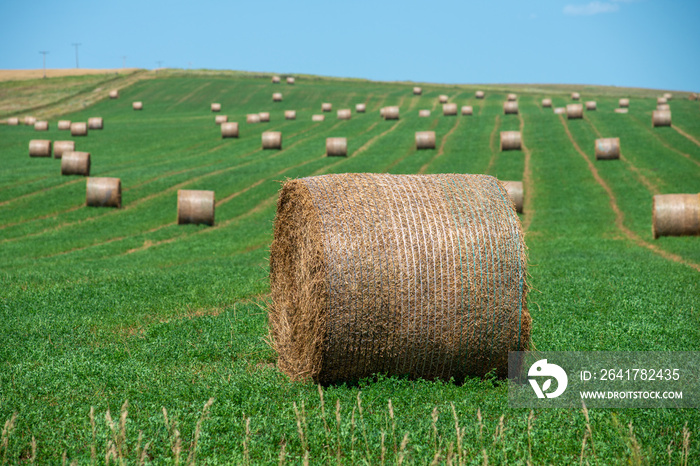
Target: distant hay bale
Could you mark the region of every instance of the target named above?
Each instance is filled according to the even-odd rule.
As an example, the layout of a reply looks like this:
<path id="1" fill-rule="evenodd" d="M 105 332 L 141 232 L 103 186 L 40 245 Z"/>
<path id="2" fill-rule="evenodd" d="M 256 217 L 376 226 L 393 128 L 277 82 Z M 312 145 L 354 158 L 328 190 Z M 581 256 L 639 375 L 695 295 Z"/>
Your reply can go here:
<path id="1" fill-rule="evenodd" d="M 7 119 L 7 125 L 10 126 L 18 126 L 19 124 L 19 118 L 17 117 L 11 117 Z"/>
<path id="2" fill-rule="evenodd" d="M 552 100 L 549 98 L 544 98 L 546 99 L 542 99 L 541 104 L 543 108 L 551 108 L 552 106 Z"/>
<path id="3" fill-rule="evenodd" d="M 92 117 L 88 119 L 88 128 L 92 130 L 99 130 L 103 129 L 103 118 L 101 117 Z"/>
<path id="4" fill-rule="evenodd" d="M 657 104 L 667 104 L 667 99 L 664 97 L 658 97 L 657 100 Z"/>
<path id="5" fill-rule="evenodd" d="M 282 133 L 278 131 L 267 131 L 262 133 L 262 149 L 282 149 Z"/>
<path id="6" fill-rule="evenodd" d="M 322 112 L 331 112 L 332 110 L 332 104 L 330 103 L 322 103 L 321 110 L 322 108 Z"/>
<path id="7" fill-rule="evenodd" d="M 453 116 L 457 115 L 457 104 L 455 103 L 445 103 L 447 104 L 443 104 L 443 115 L 446 116 Z"/>
<path id="8" fill-rule="evenodd" d="M 667 99 L 667 101 L 673 100 L 671 99 L 673 98 L 672 94 L 667 92 L 667 93 L 662 94 L 664 95 L 662 96 Z"/>
<path id="9" fill-rule="evenodd" d="M 270 113 L 268 112 L 261 112 L 257 115 L 259 115 L 259 122 L 270 122 Z"/>
<path id="10" fill-rule="evenodd" d="M 580 104 L 568 104 L 566 107 L 567 117 L 569 120 L 574 119 L 579 119 L 583 118 L 583 106 Z"/>
<path id="11" fill-rule="evenodd" d="M 669 111 L 670 109 L 670 105 L 668 104 L 658 104 L 656 109 L 659 110 L 664 110 Z"/>
<path id="12" fill-rule="evenodd" d="M 417 150 L 428 149 L 436 149 L 436 138 L 435 131 L 420 131 L 415 133 L 415 142 Z"/>
<path id="13" fill-rule="evenodd" d="M 626 114 L 630 111 L 629 110 L 628 108 L 617 108 L 613 110 L 615 111 L 613 112 L 621 114 Z"/>
<path id="14" fill-rule="evenodd" d="M 566 108 L 564 107 L 557 107 L 553 109 L 554 114 L 565 114 L 566 112 Z"/>
<path id="15" fill-rule="evenodd" d="M 507 101 L 503 103 L 503 108 L 504 114 L 508 115 L 509 114 L 518 114 L 518 102 L 516 101 Z"/>
<path id="16" fill-rule="evenodd" d="M 31 116 L 25 116 L 24 119 L 24 125 L 27 126 L 34 126 L 34 125 L 36 122 L 37 121 L 35 117 Z"/>
<path id="17" fill-rule="evenodd" d="M 337 118 L 343 120 L 347 120 L 351 119 L 352 114 L 351 109 L 339 109 L 337 112 Z"/>
<path id="18" fill-rule="evenodd" d="M 219 103 L 212 103 L 211 106 L 211 111 L 214 112 L 220 112 L 221 110 L 221 104 Z"/>
<path id="19" fill-rule="evenodd" d="M 177 221 L 178 225 L 189 224 L 203 224 L 213 226 L 215 222 L 215 192 L 207 190 L 178 190 L 177 195 Z"/>
<path id="20" fill-rule="evenodd" d="M 628 108 L 630 103 L 630 100 L 627 98 L 623 98 L 619 99 L 619 107 L 622 108 Z"/>
<path id="21" fill-rule="evenodd" d="M 652 127 L 671 126 L 672 115 L 670 110 L 654 110 L 652 114 Z"/>
<path id="22" fill-rule="evenodd" d="M 75 142 L 71 140 L 61 140 L 53 142 L 53 148 L 54 158 L 58 159 L 62 158 L 63 153 L 70 151 L 75 151 Z"/>
<path id="23" fill-rule="evenodd" d="M 518 150 L 522 150 L 522 144 L 521 133 L 518 131 L 501 131 L 500 134 L 500 147 L 501 151 Z"/>
<path id="24" fill-rule="evenodd" d="M 70 130 L 71 122 L 70 120 L 59 120 L 57 124 L 58 131 L 59 130 Z"/>
<path id="25" fill-rule="evenodd" d="M 515 206 L 516 212 L 521 213 L 523 212 L 523 185 L 522 181 L 501 181 L 507 192 L 509 197 L 513 202 Z"/>
<path id="26" fill-rule="evenodd" d="M 88 126 L 86 122 L 72 122 L 70 128 L 71 136 L 87 136 L 88 132 Z"/>
<path id="27" fill-rule="evenodd" d="M 617 137 L 615 138 L 600 138 L 595 140 L 595 158 L 598 160 L 605 160 L 620 159 L 620 141 Z"/>
<path id="28" fill-rule="evenodd" d="M 112 99 L 116 99 L 119 97 L 119 93 L 118 90 L 111 90 L 109 93 L 109 98 Z"/>
<path id="29" fill-rule="evenodd" d="M 216 115 L 215 118 L 215 124 L 220 125 L 227 122 L 228 120 L 228 116 L 226 115 Z"/>
<path id="30" fill-rule="evenodd" d="M 272 98 L 274 103 L 275 102 L 280 102 L 283 100 L 282 93 L 273 93 Z"/>
<path id="31" fill-rule="evenodd" d="M 464 115 L 473 115 L 473 107 L 471 106 L 462 106 L 461 109 L 461 114 Z"/>
<path id="32" fill-rule="evenodd" d="M 385 120 L 398 120 L 399 118 L 399 107 L 397 106 L 389 106 L 384 108 L 384 116 Z"/>
<path id="33" fill-rule="evenodd" d="M 439 95 L 439 103 L 441 103 L 443 104 L 448 102 L 448 96 L 446 95 Z"/>
<path id="34" fill-rule="evenodd" d="M 385 115 L 386 107 L 382 107 L 381 109 L 380 107 L 380 114 L 381 118 L 385 118 Z"/>
<path id="35" fill-rule="evenodd" d="M 296 118 L 296 111 L 294 110 L 286 110 L 284 113 L 285 119 L 288 120 L 295 120 Z"/>
<path id="36" fill-rule="evenodd" d="M 586 110 L 589 111 L 593 111 L 597 110 L 597 105 L 596 101 L 587 101 L 585 104 Z"/>
<path id="37" fill-rule="evenodd" d="M 132 106 L 133 110 L 142 110 L 143 108 L 143 103 L 140 101 L 136 101 L 132 103 Z"/>
<path id="38" fill-rule="evenodd" d="M 580 100 L 580 94 L 577 92 L 573 92 L 571 95 L 571 99 L 576 101 Z"/>
<path id="39" fill-rule="evenodd" d="M 661 236 L 696 236 L 700 235 L 700 194 L 665 194 L 665 195 L 653 195 L 652 218 L 652 233 L 655 240 Z"/>
<path id="40" fill-rule="evenodd" d="M 695 93 L 690 93 L 688 97 L 689 100 L 692 101 L 697 101 L 698 97 L 699 96 Z"/>
<path id="41" fill-rule="evenodd" d="M 29 145 L 29 157 L 51 157 L 52 144 L 51 140 L 30 140 Z"/>
<path id="42" fill-rule="evenodd" d="M 286 83 L 289 85 L 294 85 L 295 83 L 295 78 L 293 77 L 287 77 L 286 79 Z"/>
<path id="43" fill-rule="evenodd" d="M 239 138 L 239 126 L 237 122 L 225 122 L 221 124 L 221 134 L 222 138 Z"/>
<path id="44" fill-rule="evenodd" d="M 421 109 L 423 110 L 419 110 L 419 117 L 430 117 L 431 113 L 431 111 L 427 109 Z"/>
<path id="45" fill-rule="evenodd" d="M 422 95 L 422 88 L 420 87 L 413 87 L 413 94 L 416 95 Z"/>
<path id="46" fill-rule="evenodd" d="M 321 122 L 325 120 L 325 115 L 319 114 L 315 114 L 313 115 L 312 116 L 312 122 Z"/>
<path id="47" fill-rule="evenodd" d="M 364 103 L 359 103 L 355 105 L 356 114 L 357 113 L 365 113 L 366 111 L 366 104 Z"/>
<path id="48" fill-rule="evenodd" d="M 438 379 L 461 382 L 469 376 L 483 376 L 494 370 L 498 378 L 507 376 L 508 351 L 524 351 L 530 348 L 531 317 L 527 309 L 527 254 L 520 223 L 504 187 L 493 176 L 456 174 L 420 175 L 350 174 L 309 177 L 287 181 L 280 192 L 270 253 L 270 283 L 272 299 L 268 317 L 272 344 L 278 355 L 277 367 L 292 379 L 310 378 L 319 384 L 358 380 L 378 373 L 430 380 Z"/>
<path id="49" fill-rule="evenodd" d="M 278 76 L 273 76 L 272 79 L 272 83 L 275 84 L 279 84 L 280 82 L 280 77 Z"/>
<path id="50" fill-rule="evenodd" d="M 483 99 L 485 95 L 484 91 L 476 91 L 475 93 L 475 97 L 478 99 Z"/>
<path id="51" fill-rule="evenodd" d="M 343 137 L 330 137 L 326 139 L 326 156 L 347 156 L 347 138 Z"/>
<path id="52" fill-rule="evenodd" d="M 121 192 L 121 182 L 119 178 L 107 177 L 88 177 L 86 184 L 86 205 L 92 207 L 111 207 L 120 208 L 122 203 Z"/>
<path id="53" fill-rule="evenodd" d="M 246 118 L 246 122 L 250 124 L 259 123 L 260 121 L 260 115 L 258 114 L 247 114 Z"/>
<path id="54" fill-rule="evenodd" d="M 61 163 L 61 175 L 71 175 L 90 176 L 90 153 L 77 151 L 66 151 L 62 154 Z"/>
<path id="55" fill-rule="evenodd" d="M 508 95 L 507 93 L 507 101 L 517 101 L 517 95 L 513 93 L 509 93 Z"/>
<path id="56" fill-rule="evenodd" d="M 39 120 L 35 122 L 34 126 L 34 130 L 37 131 L 48 131 L 49 127 L 48 122 L 44 120 Z"/>

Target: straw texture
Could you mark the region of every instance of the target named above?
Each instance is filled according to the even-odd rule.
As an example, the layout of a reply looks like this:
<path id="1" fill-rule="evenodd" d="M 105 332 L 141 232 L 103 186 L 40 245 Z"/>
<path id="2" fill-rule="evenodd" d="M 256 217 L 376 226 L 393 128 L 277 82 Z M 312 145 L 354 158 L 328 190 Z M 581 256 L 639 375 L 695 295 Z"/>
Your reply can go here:
<path id="1" fill-rule="evenodd" d="M 278 131 L 268 131 L 262 133 L 262 149 L 282 149 L 282 133 Z"/>
<path id="2" fill-rule="evenodd" d="M 295 78 L 293 77 L 287 77 L 286 79 L 286 83 L 289 85 L 294 85 L 295 83 Z"/>
<path id="3" fill-rule="evenodd" d="M 272 98 L 273 102 L 281 102 L 283 99 L 283 97 L 281 93 L 273 93 Z"/>
<path id="4" fill-rule="evenodd" d="M 331 112 L 332 110 L 332 104 L 330 103 L 322 103 L 321 110 L 322 108 L 322 112 Z"/>
<path id="5" fill-rule="evenodd" d="M 71 140 L 62 140 L 58 141 L 55 141 L 53 145 L 54 158 L 61 159 L 64 152 L 73 151 L 75 150 L 75 142 Z"/>
<path id="6" fill-rule="evenodd" d="M 672 116 L 670 110 L 654 110 L 652 114 L 652 127 L 667 126 L 671 126 Z"/>
<path id="7" fill-rule="evenodd" d="M 503 103 L 503 108 L 504 114 L 508 115 L 509 114 L 518 114 L 518 105 L 517 101 L 507 101 Z"/>
<path id="8" fill-rule="evenodd" d="M 36 121 L 34 125 L 34 130 L 37 131 L 48 131 L 49 127 L 48 122 L 43 120 L 39 120 L 41 121 Z"/>
<path id="9" fill-rule="evenodd" d="M 112 99 L 116 99 L 119 97 L 119 93 L 118 90 L 111 90 L 109 93 L 109 98 Z"/>
<path id="10" fill-rule="evenodd" d="M 657 104 L 657 110 L 664 110 L 669 111 L 670 109 L 670 105 L 668 104 Z"/>
<path id="11" fill-rule="evenodd" d="M 422 88 L 420 87 L 413 87 L 413 94 L 416 95 L 422 95 Z"/>
<path id="12" fill-rule="evenodd" d="M 6 120 L 8 126 L 18 126 L 19 124 L 19 118 L 17 117 L 11 117 Z"/>
<path id="13" fill-rule="evenodd" d="M 619 138 L 600 138 L 595 140 L 595 155 L 596 159 L 601 160 L 620 159 L 620 142 Z"/>
<path id="14" fill-rule="evenodd" d="M 655 239 L 661 236 L 696 236 L 700 235 L 700 194 L 666 194 L 653 196 L 652 217 L 652 234 Z"/>
<path id="15" fill-rule="evenodd" d="M 431 113 L 431 111 L 427 109 L 421 109 L 423 110 L 419 110 L 419 117 L 430 117 Z"/>
<path id="16" fill-rule="evenodd" d="M 215 118 L 215 124 L 220 125 L 228 121 L 228 116 L 226 115 L 216 115 Z"/>
<path id="17" fill-rule="evenodd" d="M 71 136 L 87 136 L 88 132 L 88 126 L 86 122 L 72 122 L 70 128 Z"/>
<path id="18" fill-rule="evenodd" d="M 212 103 L 211 106 L 211 111 L 214 112 L 220 112 L 221 110 L 221 104 L 219 103 Z"/>
<path id="19" fill-rule="evenodd" d="M 59 120 L 57 124 L 57 129 L 60 130 L 70 130 L 71 122 L 70 120 Z"/>
<path id="20" fill-rule="evenodd" d="M 627 98 L 623 98 L 619 99 L 619 107 L 622 108 L 628 108 L 630 103 L 630 100 Z"/>
<path id="21" fill-rule="evenodd" d="M 476 91 L 475 93 L 475 97 L 478 99 L 483 99 L 485 95 L 484 91 Z"/>
<path id="22" fill-rule="evenodd" d="M 614 109 L 615 114 L 616 113 L 623 114 L 627 114 L 629 110 L 628 108 L 618 108 Z"/>
<path id="23" fill-rule="evenodd" d="M 330 137 L 326 139 L 326 156 L 347 156 L 347 138 L 343 137 Z"/>
<path id="24" fill-rule="evenodd" d="M 443 104 L 443 115 L 446 116 L 456 116 L 457 114 L 457 104 L 455 103 L 445 103 L 447 104 Z"/>
<path id="25" fill-rule="evenodd" d="M 521 150 L 522 147 L 521 134 L 519 131 L 501 131 L 500 134 L 500 147 L 501 151 L 514 150 Z"/>
<path id="26" fill-rule="evenodd" d="M 103 122 L 103 118 L 99 117 L 92 117 L 88 119 L 88 128 L 92 130 L 99 130 L 103 129 L 104 124 Z"/>
<path id="27" fill-rule="evenodd" d="M 272 83 L 275 84 L 279 84 L 280 82 L 280 77 L 278 76 L 273 76 L 272 79 Z"/>
<path id="28" fill-rule="evenodd" d="M 551 108 L 552 106 L 552 100 L 549 98 L 544 98 L 546 99 L 542 99 L 541 104 L 543 108 Z"/>
<path id="29" fill-rule="evenodd" d="M 239 138 L 239 126 L 237 122 L 225 122 L 221 124 L 221 134 L 222 138 Z"/>
<path id="30" fill-rule="evenodd" d="M 523 183 L 520 181 L 501 181 L 506 190 L 510 198 L 513 202 L 517 213 L 523 213 Z"/>
<path id="31" fill-rule="evenodd" d="M 387 107 L 384 107 L 384 112 L 383 117 L 384 115 L 385 120 L 398 120 L 399 118 L 399 107 L 397 106 L 391 106 Z"/>
<path id="32" fill-rule="evenodd" d="M 325 120 L 325 116 L 321 114 L 315 114 L 313 115 L 312 116 L 312 122 L 320 122 Z"/>
<path id="33" fill-rule="evenodd" d="M 673 100 L 672 99 L 673 97 L 671 93 L 665 93 L 664 92 L 663 97 L 667 99 L 667 101 Z"/>
<path id="34" fill-rule="evenodd" d="M 553 109 L 553 112 L 556 114 L 565 114 L 566 112 L 566 108 L 564 107 L 557 107 Z"/>
<path id="35" fill-rule="evenodd" d="M 439 95 L 439 103 L 441 103 L 443 104 L 448 102 L 448 96 L 446 95 Z"/>
<path id="36" fill-rule="evenodd" d="M 296 118 L 296 111 L 294 110 L 286 110 L 284 114 L 286 120 L 295 120 Z"/>
<path id="37" fill-rule="evenodd" d="M 177 220 L 178 224 L 199 224 L 214 225 L 215 217 L 215 192 L 206 190 L 178 190 L 177 195 Z"/>
<path id="38" fill-rule="evenodd" d="M 586 110 L 589 111 L 593 111 L 597 110 L 597 102 L 595 101 L 587 101 L 585 104 Z"/>
<path id="39" fill-rule="evenodd" d="M 339 109 L 337 112 L 337 118 L 343 120 L 347 120 L 351 119 L 352 114 L 351 109 Z"/>
<path id="40" fill-rule="evenodd" d="M 24 119 L 24 124 L 27 126 L 33 126 L 36 122 L 37 121 L 35 117 L 31 116 L 25 116 Z"/>
<path id="41" fill-rule="evenodd" d="M 366 111 L 366 104 L 364 103 L 359 103 L 355 105 L 355 109 L 357 113 L 365 113 Z"/>
<path id="42" fill-rule="evenodd" d="M 260 121 L 260 115 L 258 114 L 247 114 L 246 118 L 246 122 L 250 124 L 259 123 Z"/>
<path id="43" fill-rule="evenodd" d="M 658 97 L 657 100 L 657 104 L 666 104 L 668 101 L 668 99 L 664 97 Z"/>
<path id="44" fill-rule="evenodd" d="M 65 151 L 62 156 L 61 163 L 61 175 L 73 175 L 90 176 L 90 167 L 91 163 L 90 158 L 90 153 L 86 152 L 72 151 Z"/>
<path id="45" fill-rule="evenodd" d="M 86 205 L 94 207 L 110 207 L 121 208 L 121 182 L 119 178 L 105 177 L 88 177 L 86 184 Z"/>
<path id="46" fill-rule="evenodd" d="M 421 131 L 415 133 L 415 139 L 416 149 L 420 150 L 423 149 L 435 149 L 436 145 L 436 136 L 434 131 Z"/>
<path id="47" fill-rule="evenodd" d="M 583 105 L 579 104 L 569 104 L 566 106 L 567 118 L 570 119 L 579 119 L 583 118 Z"/>
<path id="48" fill-rule="evenodd" d="M 51 157 L 52 144 L 51 140 L 30 140 L 29 145 L 29 157 Z"/>
<path id="49" fill-rule="evenodd" d="M 571 95 L 571 99 L 576 101 L 580 100 L 580 94 L 577 92 L 573 92 Z"/>
<path id="50" fill-rule="evenodd" d="M 259 122 L 269 122 L 270 120 L 270 113 L 268 112 L 261 112 L 257 115 L 259 115 Z"/>
<path id="51" fill-rule="evenodd" d="M 462 106 L 461 109 L 461 114 L 464 115 L 473 115 L 473 107 L 471 106 Z"/>
<path id="52" fill-rule="evenodd" d="M 508 95 L 507 93 L 507 101 L 516 101 L 517 99 L 517 95 L 513 93 L 509 93 Z"/>
<path id="53" fill-rule="evenodd" d="M 133 110 L 142 110 L 143 108 L 143 103 L 140 101 L 135 101 L 137 102 L 133 102 L 132 105 Z"/>
<path id="54" fill-rule="evenodd" d="M 526 307 L 527 279 L 526 248 L 520 223 L 505 189 L 495 178 L 483 175 L 418 175 L 337 174 L 286 181 L 279 196 L 270 255 L 270 280 L 273 303 L 269 311 L 270 339 L 278 355 L 278 368 L 294 379 L 312 378 L 319 383 L 352 381 L 378 373 L 419 378 L 463 381 L 468 376 L 482 376 L 495 369 L 497 376 L 506 377 L 508 351 L 525 350 L 530 346 L 531 317 Z"/>

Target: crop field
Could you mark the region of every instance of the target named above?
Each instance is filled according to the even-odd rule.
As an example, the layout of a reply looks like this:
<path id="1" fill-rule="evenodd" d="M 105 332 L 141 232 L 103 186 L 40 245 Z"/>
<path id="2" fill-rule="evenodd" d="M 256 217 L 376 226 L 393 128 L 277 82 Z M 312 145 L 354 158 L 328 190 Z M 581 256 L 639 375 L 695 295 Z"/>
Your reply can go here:
<path id="1" fill-rule="evenodd" d="M 272 84 L 268 74 L 167 71 L 136 72 L 125 77 L 62 77 L 40 80 L 0 82 L 0 118 L 49 115 L 50 131 L 37 133 L 31 126 L 0 126 L 0 429 L 0 464 L 100 464 L 104 463 L 301 464 L 700 464 L 700 411 L 687 409 L 513 409 L 508 406 L 507 383 L 492 377 L 469 379 L 463 384 L 382 376 L 347 384 L 318 387 L 312 381 L 292 382 L 275 367 L 276 356 L 268 344 L 269 252 L 278 191 L 285 179 L 332 173 L 483 173 L 524 183 L 525 203 L 521 220 L 529 253 L 529 308 L 533 319 L 532 342 L 541 351 L 700 351 L 700 237 L 651 237 L 652 195 L 700 192 L 700 107 L 677 92 L 672 101 L 673 127 L 651 128 L 651 115 L 661 91 L 555 86 L 450 86 L 423 84 L 423 95 L 412 95 L 413 83 L 389 83 L 296 76 L 296 85 Z M 85 207 L 85 177 L 61 175 L 59 159 L 28 157 L 30 139 L 75 140 L 77 150 L 91 153 L 91 176 L 120 177 L 123 191 L 121 209 Z M 216 225 L 178 225 L 176 209 L 178 189 L 215 190 Z M 596 100 L 598 108 L 573 121 L 540 106 L 541 98 L 551 97 L 555 108 L 571 103 L 570 92 L 581 91 L 581 101 Z M 56 128 L 57 116 L 74 121 L 103 116 L 105 127 L 78 138 Z M 595 161 L 594 140 L 600 137 L 620 137 L 621 160 Z M 223 139 L 209 106 L 221 102 L 223 115 L 240 124 L 240 138 Z M 473 106 L 473 116 L 442 116 L 439 94 L 448 94 L 450 102 Z M 524 150 L 500 152 L 499 131 L 521 130 Z M 326 137 L 348 137 L 348 157 L 325 157 Z M 436 150 L 415 150 L 414 132 L 435 130 Z M 261 150 L 262 131 L 282 131 L 282 150 Z M 508 91 L 518 92 L 519 115 L 504 115 L 502 105 Z M 246 124 L 246 113 L 270 112 L 270 123 Z M 399 105 L 400 120 L 382 120 L 380 107 Z M 311 122 L 323 102 L 333 103 L 323 122 Z M 620 97 L 631 97 L 629 114 L 614 113 Z M 118 100 L 105 99 L 111 84 L 122 86 Z M 336 119 L 336 109 L 352 108 L 351 120 Z M 284 120 L 284 110 L 296 110 L 296 120 Z M 366 103 L 367 113 L 355 113 L 355 103 Z M 132 111 L 132 101 L 143 101 L 143 111 Z M 431 117 L 418 118 L 419 109 L 431 109 Z M 272 92 L 282 92 L 283 102 L 272 102 Z M 474 98 L 477 88 L 486 92 L 484 100 Z M 68 82 L 76 92 L 57 91 Z"/>

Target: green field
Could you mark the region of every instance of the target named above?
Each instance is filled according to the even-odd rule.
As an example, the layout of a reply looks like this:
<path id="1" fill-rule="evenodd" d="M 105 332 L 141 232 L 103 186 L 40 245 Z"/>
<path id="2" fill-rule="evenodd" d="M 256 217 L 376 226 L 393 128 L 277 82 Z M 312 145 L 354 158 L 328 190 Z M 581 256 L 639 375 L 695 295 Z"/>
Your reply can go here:
<path id="1" fill-rule="evenodd" d="M 122 178 L 123 209 L 85 208 L 85 178 L 60 176 L 60 160 L 28 157 L 29 139 L 71 139 L 69 133 L 56 130 L 56 108 L 75 103 L 93 85 L 104 98 L 109 87 L 101 78 L 53 78 L 48 98 L 40 80 L 22 84 L 21 105 L 33 111 L 19 111 L 11 100 L 18 83 L 0 82 L 0 117 L 51 114 L 51 131 L 39 134 L 30 127 L 0 125 L 0 408 L 0 464 L 78 462 L 241 463 L 386 464 L 700 464 L 700 414 L 698 410 L 638 409 L 544 410 L 510 409 L 504 381 L 473 379 L 461 384 L 384 377 L 320 389 L 311 382 L 291 382 L 275 368 L 275 355 L 267 344 L 268 262 L 277 193 L 284 179 L 321 174 L 352 172 L 421 173 L 487 173 L 504 180 L 525 180 L 526 202 L 522 220 L 529 250 L 530 295 L 534 347 L 544 351 L 651 350 L 700 351 L 700 237 L 667 237 L 651 238 L 652 194 L 700 192 L 700 108 L 678 93 L 671 103 L 674 127 L 652 128 L 650 122 L 659 91 L 553 86 L 423 86 L 423 96 L 412 96 L 413 83 L 385 83 L 298 76 L 294 86 L 272 84 L 266 74 L 165 71 L 129 81 L 117 100 L 104 99 L 60 117 L 76 121 L 103 116 L 105 128 L 76 139 L 76 149 L 92 153 L 92 175 Z M 217 198 L 215 227 L 176 225 L 177 189 L 214 189 Z M 599 106 L 580 120 L 567 120 L 540 106 L 542 97 L 551 97 L 555 107 L 567 104 L 574 89 Z M 616 161 L 594 161 L 594 139 L 620 136 L 623 158 Z M 240 124 L 240 139 L 222 139 L 209 104 L 220 101 L 223 114 Z M 498 132 L 522 128 L 525 151 L 499 152 Z M 452 103 L 474 106 L 474 116 L 443 117 L 437 95 L 448 94 Z M 348 158 L 325 158 L 325 137 L 348 137 Z M 414 131 L 436 130 L 437 150 L 414 150 Z M 260 150 L 262 131 L 283 131 L 282 151 Z M 506 91 L 518 92 L 520 115 L 502 115 Z M 383 121 L 378 112 L 384 105 L 400 105 L 401 120 Z M 270 123 L 245 124 L 246 113 L 270 111 Z M 324 101 L 334 105 L 324 122 L 310 122 Z M 56 93 L 62 80 L 76 84 L 78 97 Z M 630 96 L 628 115 L 613 114 L 618 98 Z M 336 109 L 353 108 L 352 120 L 336 120 Z M 283 111 L 295 108 L 297 120 L 284 121 Z M 368 104 L 365 115 L 353 112 L 359 102 Z M 432 109 L 430 118 L 418 118 L 418 109 Z M 272 92 L 283 92 L 282 103 L 272 103 Z M 145 104 L 140 113 L 130 107 L 138 99 Z M 474 99 L 476 89 L 486 90 L 485 100 Z"/>

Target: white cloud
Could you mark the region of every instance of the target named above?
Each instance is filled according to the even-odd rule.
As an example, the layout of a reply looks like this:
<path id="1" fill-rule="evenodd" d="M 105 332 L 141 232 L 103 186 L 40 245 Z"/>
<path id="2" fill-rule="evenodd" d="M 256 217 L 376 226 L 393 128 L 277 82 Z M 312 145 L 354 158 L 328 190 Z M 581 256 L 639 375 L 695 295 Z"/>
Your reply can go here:
<path id="1" fill-rule="evenodd" d="M 576 16 L 581 15 L 593 15 L 601 13 L 611 13 L 619 10 L 619 5 L 612 3 L 594 1 L 584 5 L 566 5 L 563 10 L 564 14 Z M 612 0 L 616 2 L 621 0 Z"/>

